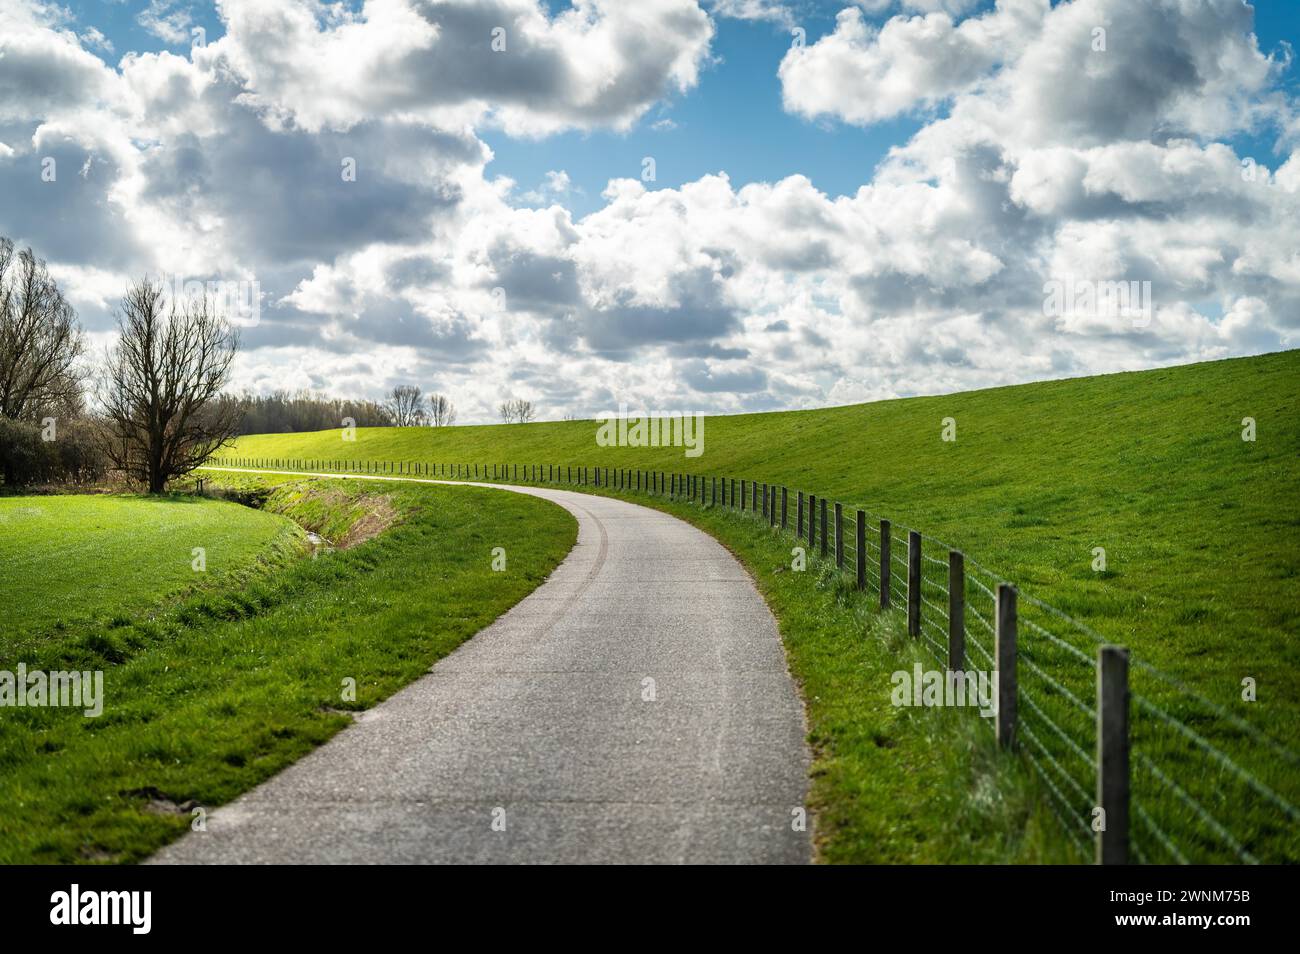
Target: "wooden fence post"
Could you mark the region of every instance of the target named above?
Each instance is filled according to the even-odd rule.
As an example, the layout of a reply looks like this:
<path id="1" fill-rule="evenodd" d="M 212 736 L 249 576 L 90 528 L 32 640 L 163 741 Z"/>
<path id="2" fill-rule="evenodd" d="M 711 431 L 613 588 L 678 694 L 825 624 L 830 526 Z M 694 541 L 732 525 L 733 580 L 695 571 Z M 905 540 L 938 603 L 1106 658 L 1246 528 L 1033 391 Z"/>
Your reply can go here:
<path id="1" fill-rule="evenodd" d="M 858 509 L 856 523 L 855 549 L 856 557 L 856 588 L 861 591 L 866 589 L 866 515 L 864 511 Z"/>
<path id="2" fill-rule="evenodd" d="M 780 526 L 783 531 L 788 528 L 788 488 L 782 485 L 781 490 L 781 515 Z"/>
<path id="3" fill-rule="evenodd" d="M 741 482 L 741 503 L 740 508 L 742 512 L 747 509 L 747 481 L 743 480 Z"/>
<path id="4" fill-rule="evenodd" d="M 816 495 L 808 494 L 808 548 L 810 552 L 815 549 L 816 537 Z"/>
<path id="5" fill-rule="evenodd" d="M 909 635 L 919 639 L 921 632 L 921 537 L 918 531 L 909 531 L 908 538 L 907 618 Z"/>
<path id="6" fill-rule="evenodd" d="M 880 523 L 880 606 L 881 610 L 890 608 L 891 600 L 890 590 L 891 586 L 892 560 L 891 549 L 891 526 L 890 521 L 882 519 Z"/>
<path id="7" fill-rule="evenodd" d="M 714 475 L 711 479 L 711 506 L 717 507 L 718 503 L 718 478 Z"/>
<path id="8" fill-rule="evenodd" d="M 836 567 L 842 569 L 844 565 L 844 552 L 843 535 L 842 512 L 842 503 L 836 502 L 834 506 L 834 531 L 836 558 Z"/>
<path id="9" fill-rule="evenodd" d="M 996 740 L 1001 747 L 1008 748 L 1014 745 L 1017 720 L 1017 590 L 1009 584 L 1003 583 L 997 586 L 995 649 L 995 657 L 998 668 L 998 703 L 996 717 Z"/>
<path id="10" fill-rule="evenodd" d="M 797 517 L 796 538 L 802 540 L 804 533 L 804 493 L 800 490 L 797 494 Z"/>
<path id="11" fill-rule="evenodd" d="M 950 671 L 962 671 L 965 667 L 964 623 L 965 602 L 964 597 L 964 556 L 960 551 L 950 550 L 948 566 L 948 667 Z"/>
<path id="12" fill-rule="evenodd" d="M 1103 826 L 1096 836 L 1096 862 L 1103 865 L 1128 864 L 1130 784 L 1128 649 L 1112 645 L 1098 647 L 1097 677 L 1097 802 L 1103 813 Z"/>
<path id="13" fill-rule="evenodd" d="M 761 513 L 765 519 L 768 515 L 769 502 L 768 501 L 768 483 L 762 483 L 762 500 Z"/>

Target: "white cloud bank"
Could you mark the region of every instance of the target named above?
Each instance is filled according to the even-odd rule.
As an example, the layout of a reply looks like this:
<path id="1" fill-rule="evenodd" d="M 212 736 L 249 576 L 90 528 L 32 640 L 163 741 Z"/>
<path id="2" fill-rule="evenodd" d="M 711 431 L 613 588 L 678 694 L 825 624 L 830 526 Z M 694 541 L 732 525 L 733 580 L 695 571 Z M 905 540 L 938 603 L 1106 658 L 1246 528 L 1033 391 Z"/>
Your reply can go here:
<path id="1" fill-rule="evenodd" d="M 268 301 L 261 324 L 245 334 L 240 383 L 375 394 L 401 379 L 453 393 L 465 419 L 489 420 L 503 395 L 531 397 L 553 416 L 632 404 L 732 410 L 818 405 L 1265 351 L 1300 344 L 1300 157 L 1237 155 L 1225 139 L 1298 128 L 1293 106 L 1277 86 L 1284 64 L 1259 52 L 1240 0 L 1001 0 L 992 11 L 962 18 L 970 4 L 911 1 L 878 26 L 864 16 L 879 4 L 846 5 L 831 31 L 777 63 L 786 108 L 815 122 L 869 124 L 908 113 L 929 119 L 853 196 L 827 197 L 802 176 L 738 187 L 721 174 L 665 190 L 613 178 L 599 210 L 577 221 L 558 204 L 569 182 L 561 169 L 527 192 L 489 174 L 490 152 L 475 132 L 489 125 L 526 138 L 568 129 L 628 128 L 666 97 L 691 91 L 709 60 L 714 14 L 785 21 L 782 4 L 586 1 L 553 18 L 530 0 L 369 0 L 358 13 L 305 0 L 220 0 L 227 35 L 190 55 L 128 54 L 113 68 L 89 52 L 72 25 L 27 0 L 0 8 L 0 227 L 49 257 L 91 325 L 102 327 L 113 289 L 143 270 L 260 280 Z M 1045 281 L 1151 282 L 1153 309 L 1148 323 L 1108 314 L 1044 314 Z M 42 158 L 57 160 L 57 181 L 40 181 Z"/>

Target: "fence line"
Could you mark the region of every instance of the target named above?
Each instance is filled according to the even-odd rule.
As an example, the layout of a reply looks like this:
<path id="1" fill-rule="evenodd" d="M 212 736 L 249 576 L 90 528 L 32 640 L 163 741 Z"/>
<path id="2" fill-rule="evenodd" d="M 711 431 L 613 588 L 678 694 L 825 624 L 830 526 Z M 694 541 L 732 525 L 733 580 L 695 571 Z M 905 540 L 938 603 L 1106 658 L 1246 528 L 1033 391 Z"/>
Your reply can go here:
<path id="1" fill-rule="evenodd" d="M 845 574 L 864 594 L 876 590 L 882 610 L 897 606 L 907 612 L 909 634 L 945 667 L 962 669 L 969 653 L 1011 685 L 993 725 L 998 741 L 1022 752 L 1047 790 L 1047 803 L 1081 856 L 1089 854 L 1088 833 L 1097 862 L 1154 862 L 1259 861 L 1252 844 L 1280 827 L 1273 818 L 1242 810 L 1243 805 L 1264 803 L 1291 823 L 1300 822 L 1300 810 L 1285 796 L 1210 739 L 1212 725 L 1244 751 L 1252 746 L 1268 756 L 1257 765 L 1300 765 L 1300 755 L 1255 726 L 1121 647 L 1116 647 L 1077 618 L 1024 592 L 944 542 L 870 511 L 812 493 L 739 477 L 573 465 L 237 457 L 216 458 L 210 466 L 237 466 L 257 470 L 293 470 L 583 486 L 657 497 L 736 512 L 796 539 L 831 572 Z M 926 573 L 926 567 L 943 568 L 943 581 Z"/>

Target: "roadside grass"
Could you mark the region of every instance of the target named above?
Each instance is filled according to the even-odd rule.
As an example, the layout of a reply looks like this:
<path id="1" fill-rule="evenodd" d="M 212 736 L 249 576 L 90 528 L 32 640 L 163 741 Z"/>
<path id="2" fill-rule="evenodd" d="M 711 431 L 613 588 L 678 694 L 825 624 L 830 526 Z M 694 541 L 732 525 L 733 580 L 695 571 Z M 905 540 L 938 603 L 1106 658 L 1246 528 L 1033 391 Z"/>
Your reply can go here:
<path id="1" fill-rule="evenodd" d="M 367 709 L 427 671 L 430 666 L 534 589 L 563 558 L 576 538 L 576 523 L 566 511 L 538 499 L 491 490 L 341 481 L 276 481 L 284 511 L 330 520 L 320 501 L 363 516 L 380 497 L 399 520 L 372 540 L 244 578 L 235 586 L 200 591 L 102 625 L 88 620 L 46 633 L 40 645 L 27 644 L 20 655 L 0 641 L 0 658 L 34 667 L 104 669 L 104 713 L 97 719 L 59 708 L 0 708 L 0 863 L 126 862 L 139 860 L 190 827 L 194 809 L 215 807 L 258 784 L 350 723 L 349 710 Z M 508 570 L 491 571 L 491 548 L 507 547 Z M 355 701 L 345 697 L 349 680 L 355 680 Z"/>
<path id="2" fill-rule="evenodd" d="M 953 546 L 1022 590 L 1022 653 L 1084 700 L 1091 698 L 1093 673 L 1028 629 L 1031 622 L 1053 630 L 1061 624 L 1025 599 L 1033 596 L 1080 620 L 1106 640 L 1129 646 L 1137 662 L 1151 665 L 1207 699 L 1220 711 L 1183 703 L 1187 695 L 1137 668 L 1132 676 L 1136 690 L 1227 752 L 1252 778 L 1294 804 L 1300 803 L 1300 768 L 1292 755 L 1259 743 L 1228 720 L 1241 718 L 1273 739 L 1289 742 L 1300 717 L 1300 492 L 1300 351 L 1259 357 L 822 410 L 707 418 L 704 456 L 686 459 L 681 448 L 598 447 L 593 422 L 472 427 L 361 430 L 350 445 L 337 432 L 244 437 L 228 456 L 448 463 L 594 465 L 749 478 L 791 488 L 818 494 L 923 531 Z M 1272 861 L 1300 859 L 1300 825 L 1285 809 L 1144 709 L 1134 713 L 1135 743 L 1186 790 L 1181 794 L 1139 764 L 1134 785 L 1155 822 L 1173 830 L 1192 859 L 1226 861 L 1252 856 Z M 1089 755 L 1092 722 L 1084 715 L 1039 693 L 1043 713 L 1064 726 Z M 1078 788 L 1077 815 L 1090 804 L 1092 782 L 1086 759 L 1056 748 Z M 956 421 L 957 441 L 940 440 L 945 417 Z M 1256 440 L 1242 440 L 1244 418 L 1254 419 Z M 1215 833 L 1216 820 L 1233 829 L 1235 844 Z M 1242 695 L 1245 678 L 1258 686 L 1254 702 Z M 1105 571 L 1094 569 L 1098 546 L 1105 549 Z M 1049 747 L 1055 746 L 1041 720 L 1034 727 Z M 1144 829 L 1149 849 L 1159 839 Z"/>
<path id="3" fill-rule="evenodd" d="M 0 662 L 5 658 L 5 642 L 20 633 L 37 637 L 43 632 L 55 633 L 91 620 L 101 623 L 145 609 L 165 598 L 204 587 L 219 586 L 254 569 L 260 563 L 281 565 L 305 550 L 303 534 L 290 520 L 225 502 L 174 494 L 163 496 L 95 495 L 0 496 L 0 605 L 5 619 L 0 629 Z M 193 566 L 195 547 L 203 547 L 206 570 L 198 573 Z"/>

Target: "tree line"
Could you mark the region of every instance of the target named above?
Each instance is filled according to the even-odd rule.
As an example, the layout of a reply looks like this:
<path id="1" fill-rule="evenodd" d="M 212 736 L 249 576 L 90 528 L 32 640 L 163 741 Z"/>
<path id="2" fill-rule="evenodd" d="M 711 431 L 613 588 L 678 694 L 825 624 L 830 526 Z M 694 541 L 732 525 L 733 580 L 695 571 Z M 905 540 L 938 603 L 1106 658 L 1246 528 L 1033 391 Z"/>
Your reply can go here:
<path id="1" fill-rule="evenodd" d="M 450 426 L 456 422 L 456 408 L 448 396 L 407 384 L 395 386 L 384 401 L 338 399 L 307 391 L 233 395 L 226 391 L 239 342 L 237 332 L 205 292 L 178 299 L 163 282 L 146 277 L 130 284 L 116 312 L 118 336 L 95 368 L 85 366 L 86 338 L 75 313 L 41 259 L 0 235 L 0 475 L 6 488 L 54 483 L 93 483 L 115 477 L 151 492 L 162 492 L 168 483 L 191 472 L 239 434 L 321 430 L 345 426 Z M 536 419 L 533 402 L 512 398 L 499 406 L 504 423 L 527 423 Z"/>
<path id="2" fill-rule="evenodd" d="M 222 395 L 221 400 L 236 407 L 240 418 L 236 435 L 316 431 L 337 428 L 346 419 L 351 419 L 357 427 L 381 427 L 394 425 L 393 413 L 382 403 L 368 400 L 337 399 L 305 390 L 290 393 L 284 389 L 264 395 L 244 392 L 238 395 Z"/>

